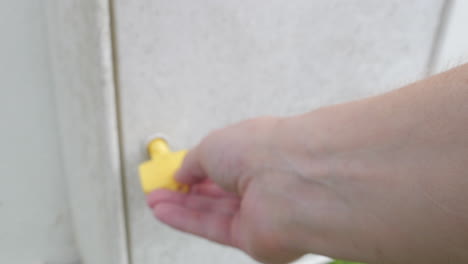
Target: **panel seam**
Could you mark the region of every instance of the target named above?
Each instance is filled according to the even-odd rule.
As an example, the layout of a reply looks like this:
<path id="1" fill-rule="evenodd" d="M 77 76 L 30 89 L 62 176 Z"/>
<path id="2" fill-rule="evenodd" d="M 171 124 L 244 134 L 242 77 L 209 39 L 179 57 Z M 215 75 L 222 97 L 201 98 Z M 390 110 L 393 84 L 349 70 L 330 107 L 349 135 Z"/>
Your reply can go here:
<path id="1" fill-rule="evenodd" d="M 432 46 L 430 50 L 428 61 L 426 67 L 425 77 L 435 74 L 436 69 L 442 47 L 443 40 L 446 34 L 446 30 L 448 21 L 453 5 L 454 0 L 445 0 L 440 11 L 438 18 L 438 22 L 435 33 L 434 33 L 432 41 Z"/>
<path id="2" fill-rule="evenodd" d="M 115 106 L 117 129 L 117 137 L 119 148 L 119 159 L 121 183 L 123 206 L 125 230 L 125 236 L 127 251 L 125 263 L 132 264 L 132 249 L 130 237 L 129 210 L 128 206 L 129 206 L 127 194 L 125 166 L 124 151 L 123 126 L 120 89 L 119 72 L 119 68 L 118 51 L 116 22 L 115 11 L 116 13 L 114 0 L 108 0 L 109 19 L 109 23 L 112 67 L 112 76 L 114 84 Z"/>

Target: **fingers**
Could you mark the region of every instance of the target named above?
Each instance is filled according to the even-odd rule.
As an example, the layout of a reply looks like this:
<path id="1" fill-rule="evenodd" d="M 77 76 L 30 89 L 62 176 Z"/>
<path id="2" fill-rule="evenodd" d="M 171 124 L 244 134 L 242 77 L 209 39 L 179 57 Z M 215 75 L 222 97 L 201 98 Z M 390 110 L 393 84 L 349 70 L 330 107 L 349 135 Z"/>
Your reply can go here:
<path id="1" fill-rule="evenodd" d="M 231 223 L 238 213 L 240 205 L 240 199 L 230 196 L 215 198 L 191 193 L 185 194 L 168 190 L 157 190 L 148 195 L 147 200 L 148 204 L 153 210 L 154 215 L 161 221 L 177 229 L 207 238 L 214 241 L 228 245 L 233 245 L 231 238 Z"/>
<path id="2" fill-rule="evenodd" d="M 151 208 L 156 207 L 157 203 L 164 202 L 176 203 L 183 204 L 187 196 L 187 195 L 182 193 L 176 192 L 169 190 L 163 189 L 159 189 L 154 191 L 147 195 L 147 205 Z"/>
<path id="3" fill-rule="evenodd" d="M 201 212 L 214 213 L 232 215 L 237 212 L 239 208 L 240 200 L 236 197 L 229 196 L 216 198 L 195 194 L 185 194 L 168 190 L 157 190 L 148 195 L 147 200 L 148 204 L 151 208 L 155 208 L 158 204 L 163 203 L 168 203 L 177 204 L 184 207 L 191 209 L 197 210 Z"/>
<path id="4" fill-rule="evenodd" d="M 231 224 L 234 216 L 221 214 L 201 212 L 197 210 L 185 207 L 179 204 L 167 203 L 160 203 L 154 207 L 153 211 L 156 218 L 170 226 L 179 230 L 201 236 L 210 240 L 227 245 L 232 245 L 231 236 Z"/>
<path id="5" fill-rule="evenodd" d="M 194 194 L 197 194 L 214 198 L 229 197 L 238 197 L 238 195 L 234 193 L 226 191 L 220 187 L 215 183 L 208 179 L 205 179 L 202 183 L 198 184 L 195 185 L 191 187 L 190 192 Z"/>

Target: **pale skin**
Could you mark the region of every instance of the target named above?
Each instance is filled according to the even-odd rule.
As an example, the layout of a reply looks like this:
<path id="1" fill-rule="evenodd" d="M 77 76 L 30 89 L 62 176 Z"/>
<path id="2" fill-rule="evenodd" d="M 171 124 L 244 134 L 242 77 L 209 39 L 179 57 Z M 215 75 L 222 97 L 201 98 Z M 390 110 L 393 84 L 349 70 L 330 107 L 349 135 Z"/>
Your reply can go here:
<path id="1" fill-rule="evenodd" d="M 379 264 L 402 263 L 468 263 L 468 64 L 385 94 L 347 103 L 322 108 L 299 116 L 287 117 L 265 117 L 249 120 L 213 132 L 190 151 L 176 175 L 177 180 L 191 185 L 191 192 L 185 194 L 164 190 L 156 190 L 148 196 L 148 203 L 159 220 L 175 228 L 227 245 L 239 248 L 259 261 L 266 263 L 288 263 L 307 253 L 316 253 L 338 258 Z"/>

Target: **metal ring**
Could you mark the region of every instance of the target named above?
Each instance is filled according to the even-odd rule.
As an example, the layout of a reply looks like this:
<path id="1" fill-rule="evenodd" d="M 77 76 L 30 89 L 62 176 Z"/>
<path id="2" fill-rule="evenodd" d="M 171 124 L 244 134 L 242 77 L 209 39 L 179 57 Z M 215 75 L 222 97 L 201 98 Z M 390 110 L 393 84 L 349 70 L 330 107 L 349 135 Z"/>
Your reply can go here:
<path id="1" fill-rule="evenodd" d="M 157 132 L 157 133 L 152 134 L 145 139 L 144 144 L 143 150 L 144 150 L 145 155 L 148 155 L 148 151 L 147 151 L 149 143 L 154 140 L 160 138 L 167 142 L 168 146 L 170 147 L 169 143 L 168 138 L 164 133 Z"/>

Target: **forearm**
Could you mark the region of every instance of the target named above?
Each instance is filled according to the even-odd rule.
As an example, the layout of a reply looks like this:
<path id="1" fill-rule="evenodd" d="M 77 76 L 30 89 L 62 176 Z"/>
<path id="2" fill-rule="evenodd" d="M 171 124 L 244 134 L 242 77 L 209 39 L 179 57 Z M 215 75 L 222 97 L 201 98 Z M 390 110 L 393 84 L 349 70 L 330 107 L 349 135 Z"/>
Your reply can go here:
<path id="1" fill-rule="evenodd" d="M 310 248 L 332 255 L 353 258 L 366 255 L 365 250 L 372 252 L 366 261 L 379 260 L 387 256 L 397 263 L 406 263 L 411 257 L 425 255 L 430 263 L 441 263 L 449 258 L 467 261 L 468 243 L 468 118 L 468 66 L 464 65 L 451 71 L 385 94 L 357 101 L 323 108 L 301 116 L 286 119 L 282 139 L 291 151 L 290 155 L 298 155 L 294 160 L 303 160 L 308 157 L 309 165 L 302 163 L 298 165 L 307 177 L 332 190 L 347 208 L 330 216 L 333 224 L 341 229 L 339 233 L 330 231 L 329 241 L 334 247 L 327 247 L 327 241 L 310 241 Z"/>
<path id="2" fill-rule="evenodd" d="M 401 140 L 400 134 L 409 132 L 407 139 L 418 140 L 433 140 L 437 138 L 445 143 L 448 141 L 466 138 L 468 127 L 468 64 L 450 71 L 384 94 L 356 101 L 325 107 L 298 117 L 294 118 L 306 138 L 314 138 L 313 144 L 321 144 L 336 151 L 341 151 L 348 147 L 365 144 L 372 145 L 383 143 L 388 144 L 387 140 L 392 139 Z M 322 131 L 317 131 L 318 126 Z M 321 133 L 324 129 L 327 133 Z"/>

